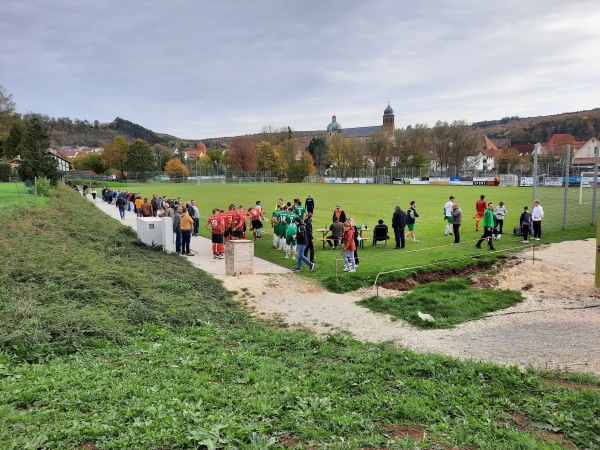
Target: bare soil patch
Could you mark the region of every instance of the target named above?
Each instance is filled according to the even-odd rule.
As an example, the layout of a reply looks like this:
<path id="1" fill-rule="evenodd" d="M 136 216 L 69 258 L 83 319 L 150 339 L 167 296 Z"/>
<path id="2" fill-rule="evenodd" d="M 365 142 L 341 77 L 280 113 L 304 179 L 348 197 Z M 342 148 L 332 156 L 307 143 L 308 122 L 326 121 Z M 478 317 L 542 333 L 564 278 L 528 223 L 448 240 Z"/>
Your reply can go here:
<path id="1" fill-rule="evenodd" d="M 328 292 L 312 280 L 291 274 L 265 274 L 222 278 L 227 289 L 238 291 L 240 299 L 255 316 L 295 329 L 307 330 L 319 336 L 341 333 L 349 334 L 357 339 L 372 342 L 388 342 L 395 347 L 442 354 L 463 359 L 489 361 L 505 365 L 530 366 L 544 370 L 588 373 L 600 377 L 600 291 L 594 287 L 596 240 L 591 240 L 571 241 L 536 248 L 534 261 L 532 248 L 509 257 L 506 262 L 497 267 L 497 274 L 474 276 L 473 286 L 520 290 L 526 299 L 519 305 L 489 314 L 483 319 L 462 324 L 452 329 L 440 330 L 421 330 L 401 321 L 392 321 L 387 315 L 375 313 L 356 305 L 356 301 L 376 293 L 371 287 L 365 287 L 351 293 L 339 294 Z M 379 295 L 398 295 L 398 290 L 379 287 Z M 281 296 L 282 284 L 290 292 L 296 292 L 294 296 Z"/>

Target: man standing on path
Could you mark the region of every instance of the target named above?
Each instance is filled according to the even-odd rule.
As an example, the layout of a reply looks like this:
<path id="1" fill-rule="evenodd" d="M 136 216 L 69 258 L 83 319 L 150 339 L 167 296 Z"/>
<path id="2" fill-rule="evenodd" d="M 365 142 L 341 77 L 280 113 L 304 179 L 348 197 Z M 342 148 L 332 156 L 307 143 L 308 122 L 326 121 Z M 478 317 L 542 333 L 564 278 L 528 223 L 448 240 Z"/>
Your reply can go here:
<path id="1" fill-rule="evenodd" d="M 177 253 L 181 253 L 181 243 L 182 239 L 181 228 L 181 214 L 182 208 L 181 206 L 177 206 L 174 213 L 173 224 L 173 231 L 175 235 L 175 239 L 176 251 Z"/>
<path id="2" fill-rule="evenodd" d="M 484 213 L 483 220 L 484 233 L 477 243 L 475 247 L 479 249 L 481 248 L 481 244 L 484 239 L 487 239 L 490 252 L 496 250 L 493 245 L 492 236 L 494 225 L 493 207 L 493 203 L 491 202 L 487 204 L 487 208 Z"/>
<path id="3" fill-rule="evenodd" d="M 152 199 L 151 201 L 152 211 L 152 215 L 155 217 L 157 217 L 159 208 L 158 199 L 156 194 L 154 194 Z"/>
<path id="4" fill-rule="evenodd" d="M 144 202 L 141 206 L 141 212 L 143 217 L 152 217 L 153 215 L 153 208 L 151 204 L 152 203 L 149 203 L 147 198 L 144 198 Z"/>
<path id="5" fill-rule="evenodd" d="M 298 247 L 298 261 L 296 265 L 292 270 L 295 271 L 300 271 L 302 262 L 304 262 L 310 267 L 310 271 L 313 271 L 316 263 L 312 262 L 307 259 L 305 255 L 305 251 L 307 244 L 307 239 L 306 226 L 302 221 L 300 217 L 296 216 L 294 220 L 295 225 L 296 229 L 296 234 L 292 237 L 297 241 Z M 293 227 L 290 225 L 290 229 Z"/>
<path id="6" fill-rule="evenodd" d="M 314 199 L 313 199 L 311 194 L 308 194 L 308 196 L 306 200 L 305 201 L 305 205 L 306 211 L 310 214 L 314 214 L 314 210 L 315 206 Z"/>
<path id="7" fill-rule="evenodd" d="M 481 218 L 483 218 L 485 214 L 487 207 L 487 205 L 485 199 L 485 195 L 481 195 L 480 200 L 476 202 L 476 214 L 472 217 L 476 219 L 476 231 L 479 231 L 479 225 Z"/>
<path id="8" fill-rule="evenodd" d="M 192 218 L 194 222 L 193 229 L 193 236 L 197 236 L 199 235 L 199 231 L 200 213 L 195 201 L 196 200 L 192 200 L 191 203 L 191 208 L 190 215 Z"/>
<path id="9" fill-rule="evenodd" d="M 181 237 L 182 244 L 181 249 L 181 255 L 190 255 L 190 246 L 191 236 L 193 228 L 194 222 L 193 218 L 189 214 L 187 208 L 183 208 L 182 213 L 180 217 Z"/>
<path id="10" fill-rule="evenodd" d="M 396 244 L 395 249 L 405 248 L 405 239 L 404 230 L 406 226 L 407 222 L 407 218 L 406 214 L 399 205 L 395 205 L 395 210 L 392 217 L 392 226 L 394 230 Z"/>
<path id="11" fill-rule="evenodd" d="M 541 225 L 544 214 L 543 208 L 542 208 L 538 199 L 534 200 L 534 207 L 531 214 L 532 218 L 533 230 L 533 238 L 539 241 L 541 238 L 542 229 Z"/>

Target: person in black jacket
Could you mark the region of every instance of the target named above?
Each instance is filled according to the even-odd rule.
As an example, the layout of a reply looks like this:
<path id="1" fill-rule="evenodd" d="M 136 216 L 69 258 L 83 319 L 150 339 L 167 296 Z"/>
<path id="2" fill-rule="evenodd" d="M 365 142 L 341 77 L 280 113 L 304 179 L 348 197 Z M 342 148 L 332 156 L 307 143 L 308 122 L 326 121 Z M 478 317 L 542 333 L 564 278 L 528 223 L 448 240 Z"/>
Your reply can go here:
<path id="1" fill-rule="evenodd" d="M 308 242 L 307 237 L 307 233 L 305 225 L 299 217 L 294 218 L 297 228 L 296 233 L 294 237 L 297 241 L 298 249 L 298 260 L 296 265 L 291 271 L 300 271 L 302 262 L 308 265 L 311 271 L 313 271 L 316 263 L 310 261 L 306 258 L 305 254 L 305 250 Z"/>
<path id="2" fill-rule="evenodd" d="M 307 246 L 304 252 L 304 256 L 307 256 L 310 252 L 309 260 L 314 263 L 314 257 L 315 253 L 314 240 L 312 225 L 312 221 L 313 215 L 312 213 L 308 213 L 307 217 L 304 222 L 306 228 Z"/>
<path id="3" fill-rule="evenodd" d="M 314 213 L 315 203 L 314 205 L 314 200 L 311 195 L 310 193 L 305 201 L 305 207 L 307 211 L 309 214 L 313 214 Z"/>
<path id="4" fill-rule="evenodd" d="M 416 238 L 414 230 L 416 219 L 419 215 L 416 210 L 416 201 L 411 201 L 410 207 L 407 213 L 407 226 L 409 231 L 406 233 L 405 237 L 412 236 L 413 242 L 415 243 L 420 242 Z"/>
<path id="5" fill-rule="evenodd" d="M 405 239 L 404 230 L 406 226 L 407 222 L 407 218 L 406 214 L 399 205 L 395 205 L 395 210 L 392 217 L 392 227 L 394 230 L 395 239 L 396 243 L 395 249 L 400 249 L 405 247 Z"/>

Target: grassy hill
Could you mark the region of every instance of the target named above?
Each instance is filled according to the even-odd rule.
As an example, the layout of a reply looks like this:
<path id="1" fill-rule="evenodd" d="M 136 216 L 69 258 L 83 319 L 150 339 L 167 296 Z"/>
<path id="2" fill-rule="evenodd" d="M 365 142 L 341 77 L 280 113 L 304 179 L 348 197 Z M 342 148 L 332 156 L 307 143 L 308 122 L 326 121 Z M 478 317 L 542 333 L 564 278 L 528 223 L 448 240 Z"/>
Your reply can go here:
<path id="1" fill-rule="evenodd" d="M 327 448 L 336 449 L 381 448 L 405 449 L 428 448 L 543 449 L 600 448 L 598 380 L 577 376 L 560 386 L 551 381 L 563 376 L 454 360 L 434 355 L 421 355 L 384 345 L 365 344 L 337 336 L 322 341 L 306 333 L 279 329 L 255 320 L 236 306 L 221 284 L 180 257 L 134 246 L 135 233 L 104 215 L 70 189 L 60 188 L 46 205 L 7 206 L 0 217 L 0 313 L 3 319 L 0 335 L 0 448 L 62 449 L 67 448 L 126 449 L 226 448 L 247 449 Z"/>

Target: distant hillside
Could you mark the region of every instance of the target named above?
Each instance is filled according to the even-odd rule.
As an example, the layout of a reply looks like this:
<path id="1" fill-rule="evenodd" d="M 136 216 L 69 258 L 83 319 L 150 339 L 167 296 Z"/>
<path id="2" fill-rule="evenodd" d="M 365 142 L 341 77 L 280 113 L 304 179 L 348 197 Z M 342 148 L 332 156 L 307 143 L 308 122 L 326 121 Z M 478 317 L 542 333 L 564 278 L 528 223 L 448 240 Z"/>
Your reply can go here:
<path id="1" fill-rule="evenodd" d="M 528 140 L 545 143 L 556 133 L 569 133 L 579 140 L 587 140 L 592 137 L 600 137 L 600 107 L 592 110 L 526 118 L 514 117 L 506 117 L 501 120 L 477 122 L 471 125 L 480 130 L 490 137 L 509 137 L 513 140 Z"/>
<path id="2" fill-rule="evenodd" d="M 499 120 L 476 122 L 471 125 L 490 137 L 509 137 L 513 140 L 527 140 L 539 142 L 547 142 L 554 133 L 569 133 L 579 140 L 586 140 L 592 137 L 600 138 L 600 107 L 592 110 L 526 118 L 516 117 L 506 117 Z M 166 134 L 154 132 L 142 126 L 118 117 L 111 123 L 103 124 L 96 121 L 92 123 L 76 119 L 62 118 L 57 119 L 44 117 L 51 129 L 53 145 L 58 146 L 68 145 L 77 146 L 77 145 L 95 147 L 102 146 L 111 141 L 117 136 L 121 135 L 131 140 L 138 138 L 144 139 L 151 145 L 159 143 L 172 147 L 176 146 L 180 148 L 194 147 L 199 140 L 185 140 Z M 312 137 L 320 137 L 327 134 L 322 129 L 313 131 L 293 131 L 293 136 L 299 139 L 306 146 Z M 219 144 L 229 146 L 236 136 L 202 139 L 207 146 Z M 260 133 L 247 136 L 253 139 L 258 140 L 264 137 Z"/>
<path id="3" fill-rule="evenodd" d="M 91 122 L 84 120 L 65 118 L 50 118 L 46 116 L 42 116 L 51 129 L 52 146 L 81 146 L 98 147 L 103 146 L 111 141 L 118 136 L 123 136 L 130 140 L 133 140 L 138 138 L 143 139 L 152 145 L 159 143 L 171 146 L 177 146 L 184 147 L 190 145 L 195 145 L 194 141 L 182 140 L 176 137 L 165 134 L 155 133 L 155 132 L 135 123 L 118 117 L 111 123 L 101 123 L 98 121 Z"/>

